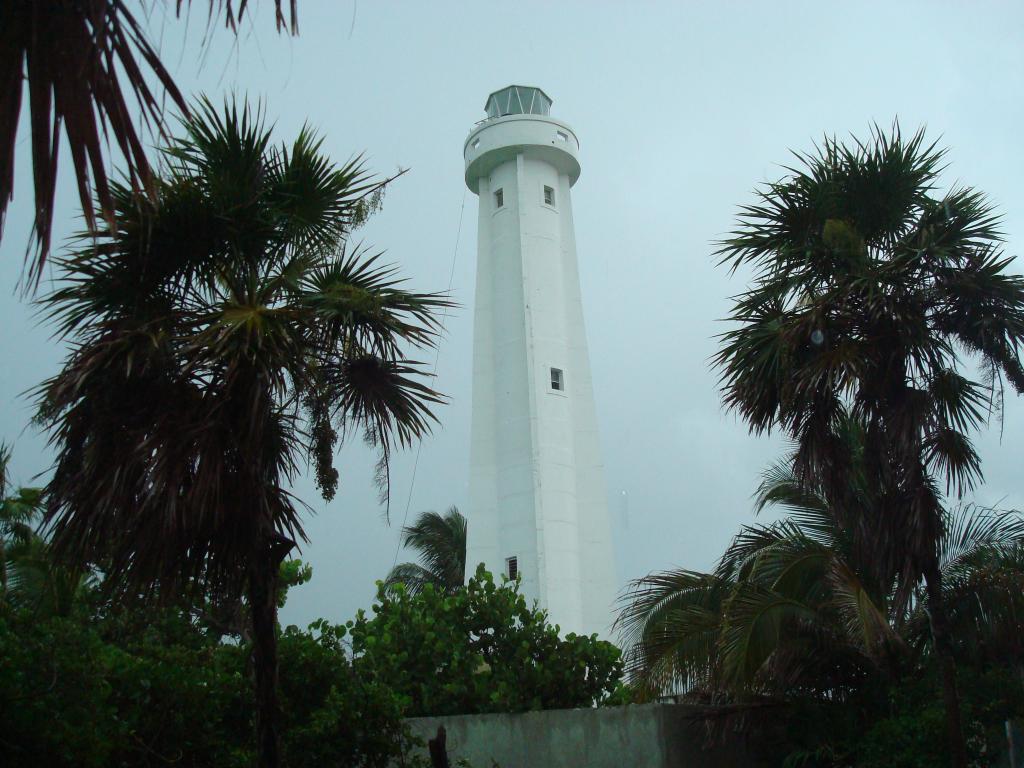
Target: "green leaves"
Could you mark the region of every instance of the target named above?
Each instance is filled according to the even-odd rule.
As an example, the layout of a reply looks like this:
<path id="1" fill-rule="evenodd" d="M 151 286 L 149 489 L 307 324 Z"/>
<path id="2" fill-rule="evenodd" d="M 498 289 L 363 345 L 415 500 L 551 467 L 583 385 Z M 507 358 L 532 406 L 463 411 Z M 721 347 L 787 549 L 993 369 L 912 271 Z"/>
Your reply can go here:
<path id="1" fill-rule="evenodd" d="M 114 765 L 155 766 L 175 762 L 187 765 L 244 768 L 253 764 L 251 740 L 253 706 L 249 692 L 249 648 L 243 643 L 219 643 L 177 609 L 133 608 L 104 604 L 93 616 L 82 610 L 68 618 L 47 618 L 25 611 L 0 611 L 0 707 L 5 713 L 0 729 L 5 748 L 5 765 L 89 766 L 99 768 Z M 283 739 L 289 765 L 298 768 L 341 765 L 387 768 L 407 747 L 398 697 L 378 684 L 355 675 L 347 656 L 346 628 L 321 619 L 304 631 L 290 626 L 279 633 L 282 713 L 287 726 Z"/>
<path id="2" fill-rule="evenodd" d="M 271 172 L 275 174 L 276 205 L 284 214 L 292 230 L 289 236 L 299 244 L 299 250 L 320 251 L 336 247 L 343 237 L 361 222 L 363 204 L 398 176 L 376 182 L 364 168 L 359 156 L 338 169 L 319 152 L 323 141 L 305 125 L 290 148 L 284 147 L 274 153 Z"/>
<path id="3" fill-rule="evenodd" d="M 403 341 L 429 347 L 440 328 L 437 313 L 455 305 L 446 296 L 434 293 L 417 293 L 406 290 L 394 266 L 381 264 L 382 253 L 369 253 L 367 248 L 360 245 L 353 248 L 344 247 L 334 260 L 318 263 L 303 273 L 300 288 L 304 307 L 315 313 L 320 331 L 331 346 L 356 345 L 375 354 L 390 356 L 398 354 L 398 344 Z"/>
<path id="4" fill-rule="evenodd" d="M 780 645 L 784 632 L 792 631 L 799 620 L 813 619 L 814 611 L 803 604 L 772 590 L 763 589 L 755 582 L 740 582 L 730 596 L 728 613 L 719 638 L 724 677 L 730 683 L 746 686 L 759 677 L 763 666 Z"/>
<path id="5" fill-rule="evenodd" d="M 679 688 L 711 688 L 720 674 L 717 642 L 722 627 L 723 605 L 733 586 L 731 582 L 713 575 L 681 570 L 651 574 L 633 582 L 621 600 L 623 607 L 616 624 L 626 650 L 626 669 L 630 682 L 646 695 L 655 695 Z"/>
<path id="6" fill-rule="evenodd" d="M 560 639 L 557 629 L 548 624 L 544 612 L 528 607 L 515 582 L 498 586 L 481 565 L 464 589 L 450 593 L 427 582 L 418 591 L 380 586 L 373 619 L 360 614 L 350 628 L 355 671 L 395 691 L 405 702 L 405 716 L 525 711 L 531 709 L 593 706 L 613 691 L 622 672 L 618 649 L 606 642 L 570 634 Z"/>

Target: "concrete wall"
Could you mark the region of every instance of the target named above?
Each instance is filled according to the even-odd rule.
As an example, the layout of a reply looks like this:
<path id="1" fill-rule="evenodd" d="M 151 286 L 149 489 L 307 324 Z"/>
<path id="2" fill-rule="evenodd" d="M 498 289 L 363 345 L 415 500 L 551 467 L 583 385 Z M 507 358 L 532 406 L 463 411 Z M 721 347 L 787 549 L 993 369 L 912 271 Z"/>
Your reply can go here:
<path id="1" fill-rule="evenodd" d="M 755 766 L 740 744 L 728 744 L 705 750 L 703 725 L 689 718 L 694 710 L 683 705 L 665 704 L 648 704 L 595 709 L 555 710 L 528 713 L 415 718 L 406 721 L 414 735 L 425 742 L 436 734 L 439 724 L 446 728 L 448 753 L 453 763 L 465 758 L 475 768 L 567 768 L 734 768 Z"/>

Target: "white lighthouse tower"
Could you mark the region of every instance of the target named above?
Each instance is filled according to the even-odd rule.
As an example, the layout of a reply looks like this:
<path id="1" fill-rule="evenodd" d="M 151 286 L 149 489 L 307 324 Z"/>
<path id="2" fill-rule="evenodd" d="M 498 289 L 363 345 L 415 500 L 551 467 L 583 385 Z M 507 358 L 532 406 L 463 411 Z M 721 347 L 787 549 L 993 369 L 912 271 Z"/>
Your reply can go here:
<path id="1" fill-rule="evenodd" d="M 470 132 L 464 147 L 466 185 L 479 197 L 478 251 L 475 308 L 470 505 L 468 512 L 468 573 L 482 561 L 492 573 L 521 577 L 523 594 L 548 611 L 550 619 L 566 632 L 609 634 L 616 587 L 606 494 L 581 303 L 570 191 L 580 175 L 577 137 L 568 125 L 550 117 L 551 100 L 541 89 L 514 85 L 492 93 L 485 104 L 487 117 Z"/>

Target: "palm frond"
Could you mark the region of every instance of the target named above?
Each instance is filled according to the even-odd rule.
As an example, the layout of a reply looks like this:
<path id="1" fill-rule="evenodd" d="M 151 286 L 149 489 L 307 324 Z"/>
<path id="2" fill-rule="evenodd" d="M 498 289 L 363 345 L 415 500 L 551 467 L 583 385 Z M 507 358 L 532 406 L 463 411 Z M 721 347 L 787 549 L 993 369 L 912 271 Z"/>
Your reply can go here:
<path id="1" fill-rule="evenodd" d="M 302 286 L 304 303 L 317 315 L 318 325 L 325 337 L 325 343 L 343 351 L 354 346 L 378 355 L 395 356 L 400 341 L 423 347 L 434 347 L 440 328 L 437 312 L 456 306 L 445 295 L 434 293 L 417 293 L 405 290 L 394 265 L 380 265 L 381 253 L 370 254 L 361 245 L 350 249 L 343 248 L 337 257 L 309 272 Z"/>
<path id="2" fill-rule="evenodd" d="M 412 525 L 402 528 L 403 546 L 418 551 L 420 561 L 426 571 L 433 575 L 436 584 L 443 586 L 447 592 L 460 588 L 465 580 L 467 529 L 467 519 L 453 505 L 444 515 L 431 511 L 421 513 Z"/>
<path id="3" fill-rule="evenodd" d="M 127 99 L 121 85 L 122 73 L 146 125 L 160 126 L 163 106 L 151 89 L 143 67 L 179 109 L 186 109 L 185 101 L 136 17 L 119 0 L 63 0 L 43 6 L 31 0 L 10 0 L 0 34 L 0 72 L 4 95 L 0 134 L 0 228 L 9 200 L 13 197 L 14 160 L 24 72 L 28 88 L 35 191 L 35 254 L 27 278 L 34 287 L 49 251 L 61 129 L 66 135 L 77 179 L 80 202 L 89 228 L 94 228 L 94 198 L 113 227 L 113 203 L 107 178 L 104 137 L 112 138 L 125 159 L 131 184 L 149 188 L 153 177 L 143 144 L 131 117 Z"/>
<path id="4" fill-rule="evenodd" d="M 993 507 L 981 507 L 971 504 L 961 504 L 947 515 L 940 547 L 940 563 L 944 572 L 951 578 L 955 577 L 965 569 L 973 569 L 1001 555 L 1014 553 L 1024 546 L 1024 519 L 1019 512 L 1000 510 Z"/>
<path id="5" fill-rule="evenodd" d="M 719 649 L 725 678 L 733 685 L 742 688 L 755 685 L 759 674 L 777 648 L 787 632 L 799 621 L 813 621 L 816 613 L 810 606 L 750 582 L 740 582 L 730 596 L 719 641 Z"/>
<path id="6" fill-rule="evenodd" d="M 437 420 L 429 407 L 434 404 L 442 404 L 444 400 L 440 394 L 415 378 L 424 376 L 417 364 L 413 362 L 401 362 L 366 354 L 354 358 L 330 362 L 324 369 L 327 385 L 332 395 L 333 409 L 345 425 L 352 424 L 362 428 L 369 443 L 385 447 L 393 445 L 405 447 L 430 431 L 431 424 Z"/>
<path id="7" fill-rule="evenodd" d="M 976 480 L 982 480 L 981 461 L 971 442 L 964 433 L 952 428 L 938 428 L 926 434 L 923 446 L 927 463 L 934 468 L 937 473 L 947 479 L 946 489 L 948 493 L 954 489 L 961 492 L 972 489 Z"/>
<path id="8" fill-rule="evenodd" d="M 154 195 L 154 175 L 142 140 L 146 129 L 163 135 L 164 100 L 154 85 L 183 113 L 188 105 L 141 23 L 122 0 L 55 0 L 42 5 L 34 0 L 8 0 L 0 30 L 0 238 L 8 203 L 14 196 L 15 147 L 24 90 L 29 96 L 29 124 L 35 193 L 34 250 L 26 276 L 26 287 L 36 287 L 50 251 L 58 154 L 64 132 L 76 177 L 80 203 L 89 229 L 95 229 L 97 206 L 109 228 L 115 228 L 116 208 L 108 175 L 106 144 L 114 144 L 123 159 L 131 188 Z M 209 0 L 210 19 L 223 11 L 226 26 L 234 30 L 247 9 L 248 0 Z M 288 23 L 280 0 L 275 0 L 277 28 L 297 33 L 297 0 L 290 0 Z M 133 121 L 130 105 L 133 100 L 140 114 L 141 130 Z M 177 11 L 180 15 L 185 0 L 176 0 Z"/>
<path id="9" fill-rule="evenodd" d="M 447 589 L 447 586 L 443 584 L 435 573 L 415 563 L 401 563 L 392 568 L 384 581 L 384 587 L 387 593 L 393 594 L 397 585 L 402 584 L 407 594 L 415 596 L 428 584 L 431 584 L 440 589 Z"/>
<path id="10" fill-rule="evenodd" d="M 8 548 L 6 561 L 7 585 L 6 598 L 13 607 L 32 612 L 40 617 L 67 616 L 88 591 L 95 588 L 97 580 L 91 572 L 66 567 L 54 561 L 46 543 L 41 537 L 35 536 Z"/>
<path id="11" fill-rule="evenodd" d="M 292 230 L 289 237 L 302 250 L 323 252 L 336 248 L 344 236 L 353 230 L 361 216 L 362 204 L 368 197 L 380 192 L 402 174 L 378 181 L 364 167 L 360 156 L 337 168 L 320 150 L 323 140 L 305 125 L 291 147 L 283 147 L 273 152 L 270 167 L 277 206 L 285 216 Z"/>
<path id="12" fill-rule="evenodd" d="M 903 646 L 903 642 L 893 627 L 885 605 L 879 606 L 849 565 L 834 559 L 828 576 L 832 589 L 832 601 L 837 607 L 844 621 L 847 635 L 853 643 L 859 646 L 866 657 L 875 659 L 884 654 L 893 646 Z"/>
<path id="13" fill-rule="evenodd" d="M 716 674 L 718 637 L 720 629 L 722 604 L 732 588 L 732 583 L 713 575 L 681 570 L 654 573 L 632 582 L 619 599 L 622 609 L 614 627 L 626 648 L 625 661 L 627 674 L 632 682 L 650 694 L 656 694 L 683 687 L 688 688 L 705 684 Z"/>

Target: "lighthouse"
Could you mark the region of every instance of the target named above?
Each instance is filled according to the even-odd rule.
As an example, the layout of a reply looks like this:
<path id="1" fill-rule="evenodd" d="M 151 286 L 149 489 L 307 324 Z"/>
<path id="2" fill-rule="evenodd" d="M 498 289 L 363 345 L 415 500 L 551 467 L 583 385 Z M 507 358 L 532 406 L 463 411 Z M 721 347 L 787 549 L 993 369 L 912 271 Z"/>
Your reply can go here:
<path id="1" fill-rule="evenodd" d="M 464 146 L 466 184 L 478 197 L 478 252 L 475 296 L 470 491 L 468 518 L 467 572 L 482 561 L 492 573 L 520 579 L 522 594 L 538 603 L 563 632 L 609 634 L 616 588 L 609 516 L 582 309 L 570 190 L 580 177 L 579 142 L 572 128 L 550 116 L 551 99 L 539 88 L 513 85 L 492 93 L 485 103 L 486 117 L 471 130 Z"/>

